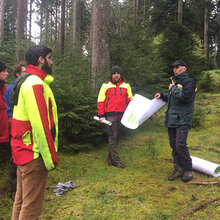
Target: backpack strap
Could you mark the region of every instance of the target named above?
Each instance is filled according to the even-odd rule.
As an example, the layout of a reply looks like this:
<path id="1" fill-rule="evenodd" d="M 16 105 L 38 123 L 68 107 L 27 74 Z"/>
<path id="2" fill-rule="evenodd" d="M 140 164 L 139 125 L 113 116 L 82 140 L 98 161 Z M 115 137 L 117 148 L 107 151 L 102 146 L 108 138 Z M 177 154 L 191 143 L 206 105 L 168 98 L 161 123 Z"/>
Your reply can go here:
<path id="1" fill-rule="evenodd" d="M 24 74 L 19 76 L 15 81 L 14 84 L 10 97 L 10 101 L 12 108 L 15 105 L 17 105 L 19 92 L 20 90 L 20 88 L 23 82 L 31 75 L 34 75 L 30 73 L 26 74 Z"/>

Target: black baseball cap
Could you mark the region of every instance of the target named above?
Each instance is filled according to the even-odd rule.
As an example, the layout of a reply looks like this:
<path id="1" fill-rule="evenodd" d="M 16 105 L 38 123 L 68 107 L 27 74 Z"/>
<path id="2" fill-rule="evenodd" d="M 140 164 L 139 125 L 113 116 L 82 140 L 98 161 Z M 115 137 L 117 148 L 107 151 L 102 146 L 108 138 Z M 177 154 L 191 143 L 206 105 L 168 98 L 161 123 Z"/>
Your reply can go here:
<path id="1" fill-rule="evenodd" d="M 187 69 L 188 67 L 184 61 L 182 60 L 177 60 L 172 64 L 171 65 L 172 67 L 185 66 Z"/>

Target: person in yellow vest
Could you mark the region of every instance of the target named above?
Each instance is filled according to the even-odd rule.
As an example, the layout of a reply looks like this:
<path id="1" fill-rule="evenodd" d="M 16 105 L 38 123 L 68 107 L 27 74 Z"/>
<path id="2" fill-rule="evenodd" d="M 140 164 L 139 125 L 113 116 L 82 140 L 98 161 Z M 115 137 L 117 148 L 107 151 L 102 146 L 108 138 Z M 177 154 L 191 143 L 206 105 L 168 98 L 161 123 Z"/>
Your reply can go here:
<path id="1" fill-rule="evenodd" d="M 21 76 L 15 81 L 13 91 L 10 100 L 14 107 L 13 112 L 11 135 L 12 137 L 11 142 L 12 154 L 14 163 L 17 165 L 17 190 L 13 207 L 12 216 L 12 220 L 27 220 L 38 219 L 41 213 L 43 205 L 48 175 L 48 171 L 55 169 L 58 165 L 58 161 L 56 153 L 58 149 L 58 125 L 57 108 L 54 97 L 49 85 L 54 79 L 52 76 L 52 68 L 51 49 L 40 45 L 29 47 L 25 55 L 27 65 L 26 74 Z"/>

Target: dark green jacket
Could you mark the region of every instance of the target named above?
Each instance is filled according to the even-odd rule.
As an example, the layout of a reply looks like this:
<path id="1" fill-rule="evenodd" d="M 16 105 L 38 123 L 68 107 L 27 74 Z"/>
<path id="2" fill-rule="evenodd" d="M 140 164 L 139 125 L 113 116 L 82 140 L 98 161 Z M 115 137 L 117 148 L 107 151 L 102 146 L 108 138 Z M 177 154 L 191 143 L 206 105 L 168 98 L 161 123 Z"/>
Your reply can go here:
<path id="1" fill-rule="evenodd" d="M 170 94 L 165 93 L 161 93 L 161 99 L 166 102 L 168 102 L 168 108 L 166 112 L 165 121 L 166 128 L 167 127 L 172 128 L 176 128 L 180 126 L 191 125 L 192 121 L 193 114 L 194 108 L 194 103 L 196 91 L 196 85 L 194 80 L 188 76 L 188 74 L 186 71 L 172 78 L 173 82 L 174 80 L 175 85 L 171 87 Z"/>

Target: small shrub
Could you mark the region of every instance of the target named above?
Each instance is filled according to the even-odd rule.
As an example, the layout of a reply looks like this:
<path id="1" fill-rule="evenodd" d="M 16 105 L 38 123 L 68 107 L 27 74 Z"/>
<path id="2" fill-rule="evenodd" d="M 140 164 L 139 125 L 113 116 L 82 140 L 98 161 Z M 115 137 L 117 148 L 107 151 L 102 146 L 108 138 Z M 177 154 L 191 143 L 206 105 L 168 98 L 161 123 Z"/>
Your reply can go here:
<path id="1" fill-rule="evenodd" d="M 192 121 L 192 128 L 199 128 L 203 127 L 203 123 L 205 118 L 205 114 L 206 115 L 204 110 L 202 108 L 196 107 L 194 110 L 193 120 Z"/>

